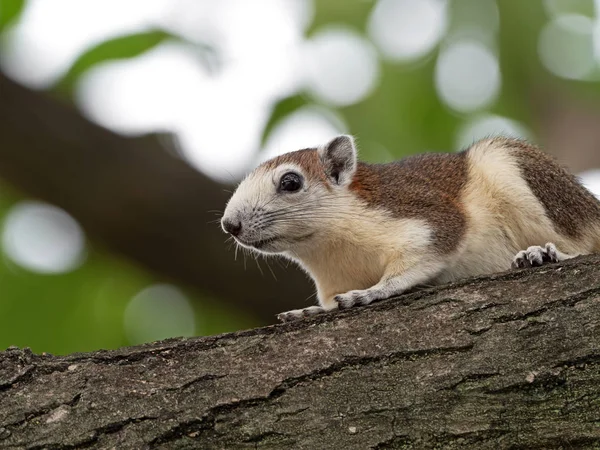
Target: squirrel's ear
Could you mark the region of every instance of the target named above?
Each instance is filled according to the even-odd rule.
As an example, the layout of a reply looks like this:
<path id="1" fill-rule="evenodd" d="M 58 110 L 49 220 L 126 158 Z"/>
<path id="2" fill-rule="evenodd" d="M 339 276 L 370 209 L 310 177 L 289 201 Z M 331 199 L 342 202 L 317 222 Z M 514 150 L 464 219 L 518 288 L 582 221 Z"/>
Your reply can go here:
<path id="1" fill-rule="evenodd" d="M 350 183 L 356 169 L 357 161 L 357 153 L 353 137 L 348 135 L 340 135 L 323 146 L 319 148 L 318 152 L 328 178 L 334 183 L 338 185 L 345 185 Z"/>

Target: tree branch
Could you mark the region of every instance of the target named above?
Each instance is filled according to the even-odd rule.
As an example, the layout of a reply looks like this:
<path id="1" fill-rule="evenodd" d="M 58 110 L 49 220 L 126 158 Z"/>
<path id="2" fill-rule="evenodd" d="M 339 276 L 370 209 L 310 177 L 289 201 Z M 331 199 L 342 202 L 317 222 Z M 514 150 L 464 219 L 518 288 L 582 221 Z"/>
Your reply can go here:
<path id="1" fill-rule="evenodd" d="M 223 210 L 229 195 L 220 184 L 197 172 L 154 136 L 132 139 L 117 135 L 86 120 L 70 106 L 39 92 L 31 91 L 13 82 L 0 73 L 0 176 L 24 192 L 62 207 L 76 217 L 91 236 L 100 240 L 111 249 L 172 280 L 201 289 L 204 293 L 242 308 L 268 322 L 273 322 L 276 313 L 299 306 L 297 301 L 310 296 L 313 289 L 306 277 L 298 270 L 273 268 L 277 281 L 266 268 L 264 276 L 252 260 L 246 267 L 243 261 L 234 262 L 233 251 L 227 251 L 225 236 L 214 221 L 218 217 L 211 211 Z"/>
<path id="2" fill-rule="evenodd" d="M 309 320 L 213 337 L 164 341 L 137 347 L 66 356 L 34 355 L 26 350 L 10 349 L 0 355 L 0 448 L 99 448 L 137 449 L 142 448 L 460 448 L 587 448 L 600 446 L 600 254 L 532 270 L 515 271 L 418 292 L 372 305 Z"/>

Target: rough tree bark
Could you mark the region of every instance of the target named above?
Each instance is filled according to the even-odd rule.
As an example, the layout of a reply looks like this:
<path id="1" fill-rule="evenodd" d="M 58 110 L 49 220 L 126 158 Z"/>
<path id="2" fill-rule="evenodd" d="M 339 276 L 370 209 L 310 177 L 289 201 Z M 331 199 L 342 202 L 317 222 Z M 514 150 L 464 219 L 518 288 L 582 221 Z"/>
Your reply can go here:
<path id="1" fill-rule="evenodd" d="M 600 448 L 600 254 L 532 270 L 515 271 L 410 294 L 369 306 L 299 322 L 206 338 L 169 340 L 137 347 L 64 356 L 36 355 L 14 348 L 0 354 L 0 448 L 26 449 L 257 448 L 349 449 L 378 448 Z"/>
<path id="2" fill-rule="evenodd" d="M 126 138 L 94 124 L 83 117 L 71 106 L 43 93 L 29 90 L 15 83 L 0 73 L 0 177 L 26 193 L 64 208 L 76 218 L 90 235 L 110 248 L 164 277 L 198 289 L 207 294 L 241 308 L 269 323 L 274 322 L 276 312 L 300 306 L 291 302 L 292 294 L 308 298 L 313 292 L 312 285 L 299 270 L 284 270 L 276 265 L 272 266 L 276 279 L 263 264 L 262 273 L 252 260 L 245 264 L 242 257 L 236 262 L 232 251 L 226 251 L 225 236 L 220 230 L 215 212 L 223 209 L 230 194 L 224 190 L 231 187 L 217 183 L 189 166 L 171 147 L 156 136 Z"/>

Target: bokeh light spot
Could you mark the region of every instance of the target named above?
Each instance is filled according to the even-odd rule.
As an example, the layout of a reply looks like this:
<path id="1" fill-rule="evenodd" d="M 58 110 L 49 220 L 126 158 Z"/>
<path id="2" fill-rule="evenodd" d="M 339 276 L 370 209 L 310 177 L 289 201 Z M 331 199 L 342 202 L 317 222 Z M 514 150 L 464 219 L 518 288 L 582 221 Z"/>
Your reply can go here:
<path id="1" fill-rule="evenodd" d="M 368 34 L 384 56 L 392 60 L 412 60 L 423 56 L 433 49 L 445 32 L 447 24 L 447 2 L 443 0 L 379 0 L 373 9 L 368 24 Z"/>
<path id="2" fill-rule="evenodd" d="M 600 169 L 593 169 L 582 172 L 578 176 L 581 181 L 594 195 L 600 199 Z"/>
<path id="3" fill-rule="evenodd" d="M 329 28 L 316 33 L 305 45 L 304 57 L 306 74 L 308 86 L 312 93 L 325 102 L 339 106 L 354 104 L 362 100 L 370 94 L 378 82 L 379 66 L 376 52 L 368 41 L 352 30 L 341 28 Z"/>
<path id="4" fill-rule="evenodd" d="M 571 14 L 559 16 L 547 24 L 541 32 L 539 40 L 538 50 L 541 61 L 548 70 L 557 76 L 569 79 L 584 79 L 590 75 L 596 66 L 594 35 L 594 22 L 590 18 L 580 15 Z"/>
<path id="5" fill-rule="evenodd" d="M 124 315 L 124 321 L 125 333 L 129 342 L 134 345 L 179 336 L 189 337 L 195 335 L 195 323 L 194 310 L 187 297 L 176 287 L 166 284 L 156 284 L 143 290 L 133 297 L 127 306 Z"/>
<path id="6" fill-rule="evenodd" d="M 54 206 L 37 202 L 25 201 L 17 204 L 9 210 L 5 219 L 2 237 L 3 248 L 7 256 L 18 265 L 35 272 L 47 274 L 53 274 L 69 272 L 81 265 L 85 258 L 85 239 L 83 231 L 79 225 L 68 213 Z"/>
<path id="7" fill-rule="evenodd" d="M 531 133 L 524 125 L 517 121 L 501 116 L 489 114 L 484 114 L 476 117 L 467 122 L 458 130 L 455 141 L 456 142 L 455 149 L 460 150 L 467 148 L 480 139 L 497 136 L 504 136 L 530 140 L 532 138 Z"/>
<path id="8" fill-rule="evenodd" d="M 466 40 L 460 40 L 452 43 L 441 52 L 438 59 L 435 74 L 435 84 L 440 97 L 450 108 L 460 112 L 468 112 L 488 106 L 494 102 L 500 90 L 501 82 L 501 76 L 496 56 L 485 46 L 476 41 Z"/>
<path id="9" fill-rule="evenodd" d="M 543 4 L 547 14 L 551 16 L 558 16 L 566 14 L 578 14 L 592 17 L 595 15 L 597 6 L 595 4 L 596 0 L 544 0 Z"/>

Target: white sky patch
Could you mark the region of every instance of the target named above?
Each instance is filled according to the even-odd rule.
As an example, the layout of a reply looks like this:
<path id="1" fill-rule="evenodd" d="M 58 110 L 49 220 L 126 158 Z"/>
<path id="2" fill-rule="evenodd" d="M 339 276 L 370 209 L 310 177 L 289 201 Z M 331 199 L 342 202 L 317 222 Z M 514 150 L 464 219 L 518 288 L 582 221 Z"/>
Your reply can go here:
<path id="1" fill-rule="evenodd" d="M 451 108 L 460 112 L 469 112 L 489 106 L 494 102 L 500 92 L 501 82 L 501 75 L 497 57 L 486 47 L 475 40 L 456 40 L 445 47 L 439 55 L 435 71 L 435 85 L 441 99 Z"/>
<path id="2" fill-rule="evenodd" d="M 162 18 L 161 25 L 192 41 L 216 47 L 219 59 L 226 67 L 245 72 L 246 89 L 259 78 L 265 81 L 259 81 L 260 88 L 269 88 L 272 95 L 285 96 L 297 90 L 300 84 L 299 47 L 304 40 L 303 33 L 312 20 L 314 10 L 312 0 L 262 0 L 258 2 L 249 2 L 245 0 L 224 0 L 214 1 L 180 0 L 173 3 L 173 7 L 169 14 Z"/>
<path id="3" fill-rule="evenodd" d="M 247 169 L 251 161 L 253 155 L 257 153 L 260 147 L 261 133 L 271 111 L 268 104 L 255 99 L 241 97 L 214 101 L 211 108 L 203 108 L 184 120 L 177 132 L 187 159 L 195 166 L 209 175 L 221 181 L 231 183 L 240 178 Z"/>
<path id="4" fill-rule="evenodd" d="M 598 35 L 598 27 L 593 20 L 586 16 L 573 14 L 559 16 L 549 22 L 542 30 L 539 37 L 538 50 L 539 56 L 544 66 L 551 72 L 560 77 L 571 79 L 584 79 L 592 73 L 598 62 L 594 60 L 597 55 Z"/>
<path id="5" fill-rule="evenodd" d="M 92 69 L 83 77 L 76 90 L 76 101 L 86 115 L 102 125 L 125 134 L 139 134 L 157 130 L 173 131 L 181 119 L 193 113 L 193 106 L 203 100 L 210 90 L 211 80 L 195 54 L 189 49 L 177 44 L 164 44 L 139 57 L 129 60 L 110 62 Z"/>
<path id="6" fill-rule="evenodd" d="M 25 85 L 36 88 L 46 87 L 58 79 L 84 50 L 98 43 L 119 35 L 147 30 L 158 21 L 169 4 L 169 0 L 29 0 L 20 20 L 8 34 L 1 53 L 0 63 L 5 71 Z"/>
<path id="7" fill-rule="evenodd" d="M 247 87 L 246 72 L 235 66 L 227 68 L 220 77 L 210 77 L 199 61 L 192 49 L 176 44 L 164 44 L 136 59 L 105 64 L 91 71 L 80 83 L 77 97 L 79 105 L 88 116 L 102 125 L 126 134 L 146 133 L 157 129 L 172 132 L 178 136 L 184 155 L 195 166 L 214 177 L 226 181 L 230 181 L 244 171 L 252 154 L 256 152 L 260 144 L 260 133 L 270 113 L 270 100 L 273 96 L 270 85 L 257 85 L 253 90 Z"/>
<path id="8" fill-rule="evenodd" d="M 311 2 L 296 0 L 266 0 L 264 4 L 235 0 L 219 2 L 198 2 L 195 8 L 190 2 L 183 0 L 174 5 L 173 11 L 162 19 L 169 27 L 184 26 L 184 34 L 192 33 L 191 18 L 197 17 L 196 29 L 212 30 L 218 38 L 221 68 L 214 76 L 207 72 L 193 47 L 172 43 L 164 44 L 135 59 L 102 64 L 83 77 L 78 90 L 78 102 L 87 115 L 99 123 L 119 132 L 133 134 L 162 130 L 176 133 L 187 161 L 207 174 L 224 182 L 241 176 L 260 147 L 261 133 L 275 102 L 298 91 L 304 83 L 302 56 L 303 31 L 309 19 Z M 190 8 L 187 16 L 182 14 L 183 4 Z M 200 41 L 202 36 L 191 36 Z"/>
<path id="9" fill-rule="evenodd" d="M 447 2 L 443 0 L 379 0 L 373 9 L 368 22 L 368 33 L 370 37 L 385 57 L 392 60 L 411 60 L 419 58 L 428 53 L 435 47 L 445 32 L 447 25 Z"/>
<path id="10" fill-rule="evenodd" d="M 343 106 L 357 103 L 369 95 L 375 87 L 379 73 L 379 67 L 377 55 L 369 41 L 350 29 L 340 28 L 330 28 L 319 31 L 305 44 L 304 65 L 306 71 L 308 86 L 312 93 L 326 102 L 336 105 Z"/>
<path id="11" fill-rule="evenodd" d="M 279 124 L 274 128 L 271 134 L 259 156 L 259 163 L 266 160 L 284 153 L 300 149 L 314 147 L 321 145 L 340 134 L 347 133 L 346 125 L 339 118 L 329 111 L 320 108 L 312 107 L 305 107 L 288 116 Z"/>
<path id="12" fill-rule="evenodd" d="M 217 44 L 219 52 L 226 61 L 245 59 L 251 59 L 263 53 L 263 49 L 284 48 L 296 45 L 302 38 L 302 34 L 312 20 L 314 13 L 313 3 L 309 0 L 261 0 L 257 2 L 250 2 L 246 0 L 221 0 L 217 1 L 179 0 L 172 3 L 172 10 L 160 20 L 163 26 L 176 32 L 195 42 Z"/>
<path id="13" fill-rule="evenodd" d="M 292 18 L 282 4 L 299 5 L 297 1 L 274 2 L 281 6 L 263 10 L 268 4 L 248 10 L 248 2 L 227 1 L 236 8 L 219 7 L 212 24 L 221 34 L 225 50 L 219 57 L 222 63 L 221 71 L 214 76 L 207 74 L 193 48 L 176 44 L 165 44 L 133 60 L 103 64 L 83 77 L 78 94 L 80 105 L 89 116 L 102 125 L 124 133 L 142 133 L 159 129 L 176 133 L 185 156 L 191 164 L 213 177 L 228 182 L 241 176 L 260 147 L 261 132 L 268 119 L 272 106 L 279 98 L 295 93 L 304 81 L 300 66 L 303 23 L 291 24 Z M 263 31 L 254 33 L 250 28 Z"/>
<path id="14" fill-rule="evenodd" d="M 173 132 L 177 135 L 184 155 L 192 165 L 222 182 L 241 177 L 259 152 L 262 131 L 275 102 L 310 85 L 317 96 L 337 104 L 348 104 L 359 101 L 372 91 L 378 76 L 377 56 L 372 46 L 356 32 L 326 30 L 316 34 L 316 41 L 306 43 L 303 33 L 315 14 L 311 0 L 263 0 L 256 2 L 241 0 L 200 1 L 192 0 L 101 0 L 32 0 L 8 42 L 5 62 L 18 80 L 39 87 L 52 82 L 64 72 L 78 55 L 90 46 L 115 36 L 144 30 L 157 24 L 196 42 L 216 45 L 220 70 L 209 74 L 193 46 L 165 43 L 137 58 L 101 64 L 84 74 L 76 89 L 76 101 L 88 117 L 100 124 L 121 133 L 133 135 L 157 131 Z"/>
<path id="15" fill-rule="evenodd" d="M 17 264 L 34 272 L 49 274 L 65 273 L 74 270 L 82 264 L 85 258 L 85 236 L 80 226 L 68 213 L 54 206 L 40 202 L 24 201 L 12 207 L 7 213 L 2 234 L 2 244 L 4 251 L 9 258 Z"/>

